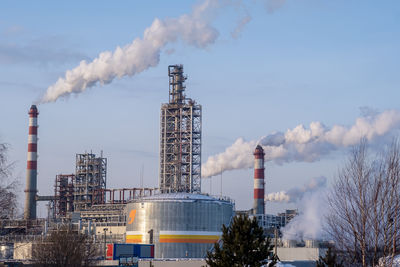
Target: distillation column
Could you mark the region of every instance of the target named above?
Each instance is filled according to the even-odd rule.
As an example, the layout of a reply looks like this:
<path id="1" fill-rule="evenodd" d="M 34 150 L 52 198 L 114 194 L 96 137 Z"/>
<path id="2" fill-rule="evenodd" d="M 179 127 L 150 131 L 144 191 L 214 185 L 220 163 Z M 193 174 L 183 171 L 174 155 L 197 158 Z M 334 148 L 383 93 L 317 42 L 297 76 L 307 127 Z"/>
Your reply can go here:
<path id="1" fill-rule="evenodd" d="M 163 104 L 161 108 L 160 129 L 160 165 L 159 188 L 162 193 L 186 192 L 191 193 L 201 193 L 201 106 L 184 94 L 186 76 L 183 75 L 183 65 L 171 65 L 168 67 L 169 85 L 169 103 Z"/>

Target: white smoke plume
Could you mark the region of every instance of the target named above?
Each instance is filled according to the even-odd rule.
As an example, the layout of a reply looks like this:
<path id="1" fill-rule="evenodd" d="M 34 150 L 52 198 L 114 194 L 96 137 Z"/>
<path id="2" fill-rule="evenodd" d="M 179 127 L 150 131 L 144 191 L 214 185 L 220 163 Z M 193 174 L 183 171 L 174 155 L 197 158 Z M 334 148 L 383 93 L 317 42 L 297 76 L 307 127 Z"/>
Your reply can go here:
<path id="1" fill-rule="evenodd" d="M 299 209 L 299 214 L 290 221 L 285 227 L 281 229 L 282 233 L 282 238 L 288 240 L 320 240 L 324 239 L 323 223 L 324 224 L 323 220 L 326 210 L 326 188 L 319 188 L 321 189 L 316 191 L 307 193 L 298 201 Z"/>
<path id="2" fill-rule="evenodd" d="M 217 39 L 219 34 L 216 28 L 211 24 L 218 10 L 226 9 L 228 7 L 234 7 L 237 14 L 244 13 L 231 33 L 232 38 L 238 38 L 245 25 L 250 22 L 251 16 L 247 10 L 246 5 L 249 2 L 242 0 L 205 0 L 193 8 L 192 13 L 182 15 L 177 18 L 169 18 L 162 20 L 157 18 L 153 21 L 152 25 L 145 30 L 142 38 L 137 38 L 131 43 L 122 47 L 118 47 L 113 51 L 105 51 L 99 54 L 97 58 L 90 62 L 82 60 L 78 66 L 70 70 L 66 71 L 65 76 L 58 79 L 55 84 L 48 87 L 44 95 L 37 103 L 43 103 L 54 102 L 61 97 L 67 97 L 73 94 L 78 94 L 98 84 L 104 85 L 110 83 L 116 78 L 120 78 L 126 76 L 132 76 L 144 71 L 149 68 L 157 66 L 160 60 L 161 53 L 165 47 L 165 53 L 170 54 L 174 52 L 173 48 L 166 47 L 167 45 L 180 40 L 189 45 L 199 48 L 205 48 L 214 43 Z M 286 0 L 266 0 L 267 10 L 270 12 L 282 6 Z"/>
<path id="3" fill-rule="evenodd" d="M 162 49 L 169 43 L 175 42 L 179 39 L 188 44 L 200 48 L 204 48 L 215 42 L 218 36 L 218 31 L 209 23 L 210 17 L 210 13 L 221 6 L 218 0 L 206 0 L 200 4 L 195 6 L 191 14 L 185 14 L 177 18 L 170 18 L 162 20 L 156 18 L 151 25 L 144 32 L 143 38 L 136 38 L 132 43 L 122 47 L 117 47 L 114 52 L 108 51 L 103 52 L 91 62 L 81 61 L 79 65 L 73 69 L 66 72 L 65 77 L 59 78 L 56 83 L 50 86 L 41 100 L 40 103 L 55 102 L 58 98 L 68 96 L 73 93 L 78 94 L 99 83 L 103 85 L 112 82 L 116 77 L 120 78 L 124 76 L 132 76 L 149 68 L 157 66 L 159 62 Z"/>
<path id="4" fill-rule="evenodd" d="M 276 202 L 296 203 L 297 202 L 301 199 L 302 199 L 304 195 L 308 193 L 317 191 L 322 188 L 325 188 L 327 183 L 327 178 L 322 176 L 321 177 L 317 177 L 310 179 L 307 183 L 300 187 L 295 187 L 287 191 L 283 191 L 272 193 L 269 194 L 265 196 L 265 201 Z"/>
<path id="5" fill-rule="evenodd" d="M 224 171 L 238 169 L 251 168 L 253 165 L 253 151 L 258 143 L 264 148 L 266 161 L 273 161 L 279 164 L 292 161 L 311 162 L 318 160 L 323 156 L 337 149 L 357 144 L 361 138 L 366 138 L 369 142 L 373 142 L 377 137 L 383 136 L 400 127 L 400 112 L 396 110 L 387 110 L 380 113 L 372 113 L 363 117 L 357 118 L 353 126 L 348 127 L 340 125 L 335 125 L 330 128 L 325 126 L 320 122 L 312 122 L 307 129 L 303 125 L 299 125 L 292 129 L 288 129 L 285 133 L 281 132 L 276 132 L 266 136 L 258 140 L 246 141 L 242 138 L 238 138 L 234 143 L 223 152 L 214 156 L 210 156 L 202 167 L 202 177 L 208 177 L 217 175 Z"/>
<path id="6" fill-rule="evenodd" d="M 246 25 L 250 22 L 252 18 L 251 17 L 249 14 L 245 14 L 247 15 L 245 16 L 241 19 L 240 20 L 231 34 L 232 38 L 236 39 L 239 38 L 240 34 L 243 30 Z"/>

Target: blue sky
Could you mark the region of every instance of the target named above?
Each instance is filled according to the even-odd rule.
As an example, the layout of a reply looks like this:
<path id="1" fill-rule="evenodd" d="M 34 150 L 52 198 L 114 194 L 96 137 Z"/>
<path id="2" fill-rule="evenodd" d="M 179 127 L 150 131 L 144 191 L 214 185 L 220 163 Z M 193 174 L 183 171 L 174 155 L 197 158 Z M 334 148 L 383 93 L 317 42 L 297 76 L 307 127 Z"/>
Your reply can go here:
<path id="1" fill-rule="evenodd" d="M 75 153 L 103 151 L 108 160 L 108 187 L 134 187 L 140 184 L 140 168 L 144 165 L 144 186 L 157 186 L 158 174 L 159 116 L 160 105 L 168 100 L 167 66 L 171 64 L 183 64 L 187 75 L 187 95 L 203 105 L 203 163 L 211 155 L 222 152 L 239 137 L 252 140 L 276 131 L 285 131 L 299 124 L 307 125 L 314 120 L 329 126 L 336 124 L 351 125 L 360 114 L 360 107 L 366 106 L 381 111 L 400 108 L 400 74 L 400 1 L 289 1 L 276 0 L 272 1 L 244 1 L 246 7 L 232 7 L 219 9 L 212 24 L 220 33 L 216 42 L 201 50 L 180 42 L 169 44 L 162 51 L 158 65 L 132 77 L 125 77 L 103 86 L 98 85 L 76 96 L 39 106 L 39 195 L 52 194 L 55 174 L 74 172 Z M 90 61 L 103 51 L 131 43 L 133 39 L 143 36 L 143 31 L 157 18 L 177 17 L 190 11 L 196 1 L 70 1 L 62 3 L 51 1 L 2 1 L 0 11 L 0 131 L 0 141 L 10 144 L 10 160 L 15 162 L 15 172 L 24 188 L 28 122 L 27 112 L 31 104 L 45 93 L 46 89 L 82 60 Z M 284 190 L 304 183 L 311 177 L 326 176 L 331 182 L 346 150 L 339 150 L 313 163 L 266 164 L 266 193 Z M 252 169 L 224 172 L 222 193 L 235 199 L 237 208 L 248 209 L 252 204 Z M 251 20 L 236 39 L 230 35 L 238 21 L 247 14 L 251 16 Z M 215 176 L 212 180 L 212 194 L 220 194 L 220 178 Z M 294 205 L 268 204 L 267 212 L 275 212 Z M 203 181 L 203 192 L 210 192 L 210 179 Z M 266 6 L 279 3 L 279 7 L 271 11 Z M 173 54 L 166 53 L 166 49 L 175 49 Z"/>

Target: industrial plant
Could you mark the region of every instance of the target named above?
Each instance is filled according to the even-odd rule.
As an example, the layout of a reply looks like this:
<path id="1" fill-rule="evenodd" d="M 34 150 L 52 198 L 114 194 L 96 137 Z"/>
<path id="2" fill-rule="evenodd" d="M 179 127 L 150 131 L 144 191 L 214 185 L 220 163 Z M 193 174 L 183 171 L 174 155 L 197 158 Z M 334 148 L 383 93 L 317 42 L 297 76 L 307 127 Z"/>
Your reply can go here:
<path id="1" fill-rule="evenodd" d="M 107 158 L 101 153 L 86 152 L 75 154 L 75 171 L 54 175 L 54 195 L 38 195 L 37 155 L 38 149 L 38 124 L 39 112 L 36 106 L 32 105 L 29 111 L 29 125 L 28 148 L 24 211 L 23 218 L 16 220 L 0 220 L 0 261 L 30 263 L 35 244 L 51 232 L 66 224 L 77 231 L 87 234 L 98 248 L 101 261 L 124 260 L 117 252 L 124 246 L 141 245 L 139 255 L 132 255 L 144 262 L 150 258 L 159 264 L 172 259 L 204 259 L 206 254 L 220 238 L 222 225 L 228 225 L 236 214 L 245 214 L 256 217 L 259 223 L 270 237 L 274 237 L 281 260 L 296 260 L 294 249 L 301 246 L 304 261 L 309 256 L 314 259 L 325 253 L 317 241 L 309 240 L 303 244 L 290 240 L 281 240 L 279 230 L 298 214 L 295 209 L 276 215 L 265 214 L 264 182 L 264 149 L 259 145 L 254 148 L 254 204 L 252 210 L 240 211 L 236 210 L 234 200 L 223 196 L 217 197 L 202 193 L 201 186 L 202 108 L 196 101 L 186 96 L 183 65 L 172 65 L 168 67 L 169 85 L 169 102 L 161 105 L 160 125 L 159 174 L 158 186 L 153 188 L 136 187 L 132 188 L 107 188 Z M 37 218 L 37 205 L 39 201 L 48 202 L 48 216 L 44 218 Z M 199 260 L 204 266 L 205 261 Z"/>

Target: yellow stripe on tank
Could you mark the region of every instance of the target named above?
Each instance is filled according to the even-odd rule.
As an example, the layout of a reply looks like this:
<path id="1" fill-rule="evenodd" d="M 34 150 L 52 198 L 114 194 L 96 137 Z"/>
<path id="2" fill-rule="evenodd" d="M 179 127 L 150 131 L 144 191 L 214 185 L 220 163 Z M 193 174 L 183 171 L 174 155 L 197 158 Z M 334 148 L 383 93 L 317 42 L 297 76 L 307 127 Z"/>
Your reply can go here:
<path id="1" fill-rule="evenodd" d="M 126 243 L 142 243 L 143 241 L 143 233 L 139 231 L 127 231 L 126 234 Z"/>

